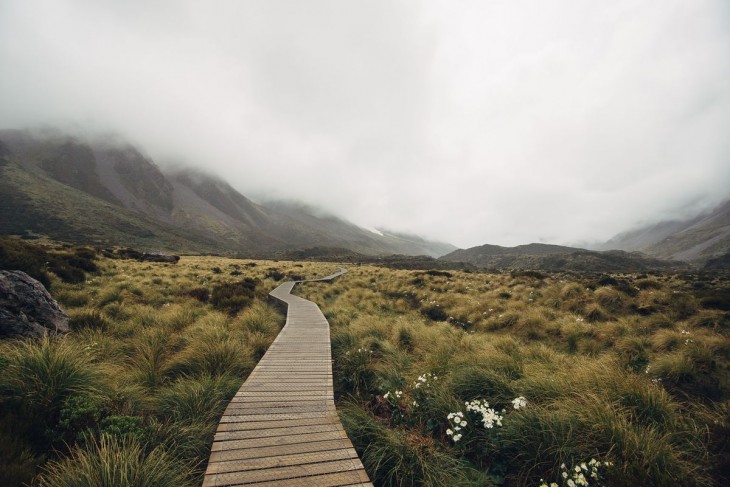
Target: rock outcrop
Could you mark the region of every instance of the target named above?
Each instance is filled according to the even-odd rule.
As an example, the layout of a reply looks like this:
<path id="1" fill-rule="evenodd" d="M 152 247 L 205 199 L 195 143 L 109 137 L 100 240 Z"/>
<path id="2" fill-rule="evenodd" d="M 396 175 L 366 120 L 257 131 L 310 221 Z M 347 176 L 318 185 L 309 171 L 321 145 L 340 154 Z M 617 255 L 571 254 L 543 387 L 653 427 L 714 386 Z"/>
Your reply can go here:
<path id="1" fill-rule="evenodd" d="M 41 283 L 21 271 L 13 271 L 1 270 L 0 275 L 0 338 L 17 337 L 36 337 L 50 334 L 67 333 L 70 329 L 68 324 L 69 318 Z"/>

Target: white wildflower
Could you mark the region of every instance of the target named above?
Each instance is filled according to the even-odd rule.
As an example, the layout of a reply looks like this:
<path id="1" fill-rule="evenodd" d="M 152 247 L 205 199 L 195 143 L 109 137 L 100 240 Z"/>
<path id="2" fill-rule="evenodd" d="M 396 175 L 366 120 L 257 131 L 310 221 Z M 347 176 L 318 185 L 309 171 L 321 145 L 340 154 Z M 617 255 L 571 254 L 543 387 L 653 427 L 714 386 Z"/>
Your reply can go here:
<path id="1" fill-rule="evenodd" d="M 520 396 L 512 400 L 513 408 L 516 410 L 526 407 L 527 403 L 526 397 Z"/>

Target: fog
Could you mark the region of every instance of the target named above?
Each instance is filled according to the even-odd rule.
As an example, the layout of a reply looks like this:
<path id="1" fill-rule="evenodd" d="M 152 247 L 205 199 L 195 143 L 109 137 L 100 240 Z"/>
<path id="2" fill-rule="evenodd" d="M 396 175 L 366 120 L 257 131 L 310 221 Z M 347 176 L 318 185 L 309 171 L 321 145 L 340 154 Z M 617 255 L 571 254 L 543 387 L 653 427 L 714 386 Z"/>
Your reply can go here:
<path id="1" fill-rule="evenodd" d="M 69 129 L 116 133 L 138 145 L 161 164 L 188 164 L 219 175 L 249 197 L 294 199 L 317 205 L 362 225 L 410 232 L 460 245 L 599 242 L 637 225 L 688 216 L 730 198 L 730 3 L 725 0 L 507 1 L 199 1 L 1 0 L 0 5 L 0 129 L 54 124 Z"/>

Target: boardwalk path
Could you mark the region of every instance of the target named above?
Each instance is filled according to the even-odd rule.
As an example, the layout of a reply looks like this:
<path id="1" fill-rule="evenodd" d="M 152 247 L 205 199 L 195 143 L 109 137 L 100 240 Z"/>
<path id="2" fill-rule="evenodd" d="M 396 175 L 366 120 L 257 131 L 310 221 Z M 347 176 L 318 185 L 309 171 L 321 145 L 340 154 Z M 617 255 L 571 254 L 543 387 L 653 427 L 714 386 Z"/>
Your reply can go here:
<path id="1" fill-rule="evenodd" d="M 334 406 L 329 325 L 316 303 L 289 294 L 296 282 L 285 282 L 269 294 L 288 305 L 286 324 L 261 360 L 229 404 L 219 424 L 203 486 L 253 485 L 257 487 L 270 486 L 372 486 L 354 449 L 339 421 Z M 330 280 L 344 273 L 344 268 L 337 273 L 318 280 Z"/>

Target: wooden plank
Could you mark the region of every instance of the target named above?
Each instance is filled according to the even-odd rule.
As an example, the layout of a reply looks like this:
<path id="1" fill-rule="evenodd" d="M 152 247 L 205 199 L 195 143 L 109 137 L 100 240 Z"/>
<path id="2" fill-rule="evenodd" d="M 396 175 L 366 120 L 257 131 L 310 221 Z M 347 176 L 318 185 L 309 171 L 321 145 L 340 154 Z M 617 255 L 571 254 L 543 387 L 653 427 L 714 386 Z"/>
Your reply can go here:
<path id="1" fill-rule="evenodd" d="M 282 455 L 280 456 L 220 462 L 213 464 L 209 472 L 218 474 L 222 473 L 239 472 L 251 470 L 290 466 L 336 460 L 353 459 L 357 458 L 357 454 L 354 449 L 337 449 L 320 452 L 313 452 L 291 455 Z"/>
<path id="2" fill-rule="evenodd" d="M 346 438 L 342 431 L 331 431 L 312 433 L 295 434 L 269 437 L 260 437 L 251 439 L 243 440 L 214 441 L 212 447 L 212 451 L 256 448 L 267 446 L 288 445 L 293 444 L 332 440 Z"/>
<path id="3" fill-rule="evenodd" d="M 234 486 L 243 485 L 252 485 L 257 487 L 344 487 L 354 485 L 363 485 L 372 487 L 364 470 L 355 470 L 348 472 L 333 473 L 306 477 L 299 477 L 252 484 L 250 483 L 218 483 L 204 484 L 204 487 L 218 485 Z"/>
<path id="4" fill-rule="evenodd" d="M 214 440 L 217 442 L 231 440 L 253 439 L 265 436 L 268 438 L 279 436 L 296 435 L 307 433 L 320 433 L 325 432 L 340 431 L 337 425 L 331 424 L 309 425 L 299 425 L 286 428 L 274 428 L 262 430 L 245 430 L 221 432 L 216 433 Z"/>
<path id="5" fill-rule="evenodd" d="M 306 426 L 326 424 L 332 424 L 332 419 L 326 416 L 321 416 L 323 417 L 308 419 L 282 420 L 233 422 L 227 423 L 219 423 L 217 431 L 230 431 L 253 430 L 267 429 L 284 428 L 290 428 L 296 426 Z"/>
<path id="6" fill-rule="evenodd" d="M 363 469 L 359 461 L 356 462 L 349 458 L 342 460 L 335 460 L 324 462 L 305 464 L 300 464 L 291 466 L 273 467 L 264 469 L 218 474 L 214 477 L 217 485 L 229 485 L 258 483 L 277 480 L 287 480 L 326 474 L 339 473 Z"/>
<path id="7" fill-rule="evenodd" d="M 341 449 L 353 448 L 349 440 L 338 439 L 340 440 L 328 440 L 319 442 L 299 443 L 294 444 L 265 447 L 261 447 L 252 449 L 226 450 L 216 451 L 212 452 L 209 462 L 212 463 L 223 461 L 240 460 L 246 459 L 299 454 L 313 452 Z"/>

